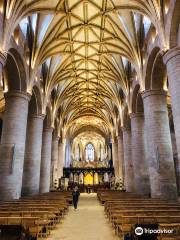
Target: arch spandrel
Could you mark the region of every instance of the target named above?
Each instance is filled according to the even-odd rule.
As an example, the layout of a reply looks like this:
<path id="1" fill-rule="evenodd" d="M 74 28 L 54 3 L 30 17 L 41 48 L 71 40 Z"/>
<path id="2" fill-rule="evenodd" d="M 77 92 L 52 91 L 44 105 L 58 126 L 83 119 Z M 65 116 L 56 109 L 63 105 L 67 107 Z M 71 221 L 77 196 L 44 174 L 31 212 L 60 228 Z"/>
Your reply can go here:
<path id="1" fill-rule="evenodd" d="M 148 58 L 146 67 L 145 84 L 145 90 L 156 89 L 164 89 L 165 85 L 166 87 L 167 77 L 167 72 L 166 67 L 163 61 L 163 51 L 162 51 L 157 47 L 155 47 L 150 54 Z"/>
<path id="2" fill-rule="evenodd" d="M 32 89 L 32 93 L 29 105 L 29 113 L 32 114 L 38 115 L 43 114 L 43 106 L 41 93 L 39 88 L 37 87 L 39 86 L 34 85 L 34 87 Z"/>
<path id="3" fill-rule="evenodd" d="M 143 103 L 142 97 L 141 94 L 141 89 L 139 84 L 136 84 L 133 90 L 132 95 L 132 113 L 144 112 Z"/>

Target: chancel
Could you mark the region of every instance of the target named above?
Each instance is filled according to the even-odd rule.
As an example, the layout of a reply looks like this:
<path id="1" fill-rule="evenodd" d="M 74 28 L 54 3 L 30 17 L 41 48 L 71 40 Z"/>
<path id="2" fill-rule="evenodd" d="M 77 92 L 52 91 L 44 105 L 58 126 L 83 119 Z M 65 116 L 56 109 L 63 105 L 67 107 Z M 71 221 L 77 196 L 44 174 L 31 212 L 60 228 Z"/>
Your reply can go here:
<path id="1" fill-rule="evenodd" d="M 85 240 L 106 239 L 110 240 L 136 238 L 139 234 L 144 240 L 152 239 L 144 229 L 153 229 L 153 239 L 163 240 L 178 240 L 180 235 L 180 86 L 180 0 L 0 0 L 0 176 L 0 239 L 50 239 Z M 78 196 L 75 209 L 71 206 L 74 195 Z M 168 229 L 164 233 L 161 229 Z M 159 233 L 155 234 L 158 228 Z"/>

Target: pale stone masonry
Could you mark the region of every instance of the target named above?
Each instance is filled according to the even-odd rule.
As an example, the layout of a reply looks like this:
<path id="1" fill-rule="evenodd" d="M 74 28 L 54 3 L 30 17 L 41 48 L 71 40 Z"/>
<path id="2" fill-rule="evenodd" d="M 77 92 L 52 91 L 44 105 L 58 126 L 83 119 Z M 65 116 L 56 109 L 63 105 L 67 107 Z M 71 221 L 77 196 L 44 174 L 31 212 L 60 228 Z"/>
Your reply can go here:
<path id="1" fill-rule="evenodd" d="M 75 184 L 90 183 L 96 192 L 97 187 L 92 185 L 99 184 L 105 188 L 108 184 L 114 189 L 121 180 L 120 188 L 124 187 L 128 191 L 151 197 L 172 200 L 179 199 L 180 195 L 180 19 L 180 0 L 143 0 L 139 1 L 135 0 L 128 1 L 94 0 L 89 1 L 73 0 L 62 1 L 58 0 L 48 1 L 18 0 L 20 1 L 0 1 L 0 155 L 0 200 L 11 200 L 42 193 L 48 192 L 56 187 L 61 190 L 67 182 L 64 177 L 69 178 L 69 186 L 73 180 Z M 113 162 L 114 169 L 110 168 Z M 106 170 L 109 174 L 103 175 Z"/>
<path id="2" fill-rule="evenodd" d="M 150 185 L 147 164 L 146 165 L 145 150 L 145 145 L 144 126 L 144 117 L 143 113 L 134 113 L 130 115 L 131 119 L 131 130 L 132 136 L 131 140 L 132 158 L 133 167 L 134 171 L 135 187 L 137 193 L 144 194 L 149 194 L 150 192 Z"/>
<path id="3" fill-rule="evenodd" d="M 23 182 L 22 189 L 22 195 L 29 195 L 38 194 L 39 192 L 40 175 L 41 157 L 42 137 L 43 125 L 44 115 L 38 114 L 40 115 L 30 115 L 28 118 L 27 130 L 26 145 L 26 150 L 24 164 Z"/>
<path id="4" fill-rule="evenodd" d="M 60 142 L 59 141 L 58 152 L 58 157 L 59 155 L 58 160 L 58 161 L 57 168 L 58 166 L 57 180 L 63 176 L 63 172 L 64 160 L 65 154 L 64 143 Z"/>
<path id="5" fill-rule="evenodd" d="M 29 94 L 17 91 L 12 91 L 14 92 L 9 92 L 5 94 L 6 104 L 6 108 L 4 116 L 4 123 L 2 133 L 0 159 L 1 157 L 0 172 L 1 177 L 0 186 L 0 199 L 3 200 L 18 199 L 21 195 L 22 180 L 23 172 L 24 159 L 26 136 L 27 119 L 28 111 L 28 105 L 30 98 Z M 2 150 L 6 148 L 5 152 Z"/>
<path id="6" fill-rule="evenodd" d="M 51 187 L 55 186 L 54 185 L 54 180 L 58 178 L 58 176 L 56 175 L 58 175 L 57 171 L 58 167 L 59 153 L 59 137 L 55 136 L 53 136 L 52 145 L 52 152 L 51 167 Z"/>
<path id="7" fill-rule="evenodd" d="M 176 142 L 178 154 L 177 169 L 178 177 L 177 179 L 179 187 L 180 185 L 180 47 L 176 47 L 172 49 L 171 49 L 165 54 L 164 59 L 165 65 L 166 63 L 168 77 L 169 85 L 169 89 L 171 96 L 172 105 L 173 119 L 175 130 Z"/>
<path id="8" fill-rule="evenodd" d="M 123 127 L 122 132 L 123 130 L 123 143 L 124 161 L 124 171 L 125 169 L 124 176 L 124 184 L 127 192 L 133 192 L 135 191 L 134 178 L 134 173 L 132 161 L 131 141 L 131 133 L 130 129 Z"/>
<path id="9" fill-rule="evenodd" d="M 42 142 L 41 162 L 40 177 L 40 193 L 42 193 L 49 192 L 50 188 L 50 175 L 51 157 L 52 139 L 52 133 L 53 129 L 51 128 L 44 127 L 43 131 Z"/>
<path id="10" fill-rule="evenodd" d="M 122 134 L 118 136 L 117 136 L 118 152 L 118 159 L 119 165 L 118 163 L 119 171 L 118 169 L 119 173 L 119 179 L 120 177 L 123 182 L 123 167 L 124 159 L 123 144 L 123 136 Z"/>
<path id="11" fill-rule="evenodd" d="M 143 100 L 144 104 L 145 120 L 145 127 L 146 135 L 148 139 L 147 144 L 147 160 L 149 168 L 150 181 L 151 185 L 151 197 L 169 198 L 173 199 L 177 197 L 177 192 L 175 175 L 175 171 L 173 157 L 172 146 L 170 132 L 169 124 L 167 107 L 166 98 L 166 92 L 161 90 L 149 90 L 142 93 Z"/>
<path id="12" fill-rule="evenodd" d="M 119 165 L 118 150 L 118 142 L 116 138 L 112 140 L 112 145 L 113 159 L 113 163 L 115 174 L 116 179 L 119 179 L 120 175 L 119 174 Z"/>
<path id="13" fill-rule="evenodd" d="M 0 50 L 0 77 L 2 77 L 2 73 L 5 63 L 6 63 L 7 55 L 6 53 L 2 53 Z"/>

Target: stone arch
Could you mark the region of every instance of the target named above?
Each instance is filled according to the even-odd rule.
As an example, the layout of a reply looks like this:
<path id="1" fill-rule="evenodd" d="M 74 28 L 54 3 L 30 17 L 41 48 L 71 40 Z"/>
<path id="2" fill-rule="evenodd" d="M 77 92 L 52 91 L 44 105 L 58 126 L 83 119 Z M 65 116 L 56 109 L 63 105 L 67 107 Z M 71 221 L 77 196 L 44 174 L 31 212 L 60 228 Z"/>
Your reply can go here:
<path id="1" fill-rule="evenodd" d="M 159 48 L 157 47 L 155 47 L 151 52 L 151 53 L 148 58 L 146 67 L 145 80 L 145 88 L 146 90 L 151 88 L 151 75 L 153 66 L 154 60 L 158 52 L 159 52 Z"/>
<path id="2" fill-rule="evenodd" d="M 176 0 L 175 4 L 174 5 L 174 11 L 173 11 L 171 24 L 170 31 L 170 38 L 169 42 L 170 48 L 172 48 L 178 45 L 178 35 L 180 32 L 180 27 L 179 23 L 180 19 L 179 13 L 180 7 L 180 1 L 178 0 Z"/>
<path id="3" fill-rule="evenodd" d="M 163 61 L 163 57 L 162 52 L 159 47 L 155 47 L 152 51 L 148 59 L 146 70 L 145 85 L 145 90 L 156 89 L 163 89 L 165 82 L 166 80 L 167 82 L 167 74 L 166 67 Z"/>
<path id="4" fill-rule="evenodd" d="M 32 90 L 32 94 L 31 99 L 29 105 L 29 113 L 37 115 L 40 114 L 42 114 L 42 105 L 41 94 L 39 88 L 36 86 L 34 86 Z"/>
<path id="5" fill-rule="evenodd" d="M 103 138 L 107 139 L 107 137 L 105 133 L 98 128 L 94 126 L 84 126 L 82 127 L 74 132 L 74 133 L 71 137 L 71 141 L 73 139 L 81 133 L 84 132 L 93 131 L 101 135 Z"/>
<path id="6" fill-rule="evenodd" d="M 4 73 L 8 88 L 9 91 L 14 90 L 25 92 L 27 91 L 27 83 L 26 81 L 27 77 L 24 64 L 22 59 L 20 55 L 17 51 L 16 49 L 12 48 L 8 50 L 7 58 Z"/>
<path id="7" fill-rule="evenodd" d="M 143 112 L 144 112 L 143 103 L 142 97 L 140 91 L 140 86 L 138 83 L 134 88 L 133 94 L 132 97 L 132 113 Z"/>

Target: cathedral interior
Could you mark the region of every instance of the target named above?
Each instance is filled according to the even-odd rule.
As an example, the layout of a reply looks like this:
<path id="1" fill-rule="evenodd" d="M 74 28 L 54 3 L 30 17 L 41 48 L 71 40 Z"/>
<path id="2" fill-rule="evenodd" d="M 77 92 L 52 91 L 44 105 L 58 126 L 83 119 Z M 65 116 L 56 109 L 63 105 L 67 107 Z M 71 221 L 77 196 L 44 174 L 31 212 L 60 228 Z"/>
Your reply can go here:
<path id="1" fill-rule="evenodd" d="M 141 205 L 152 204 L 152 214 L 157 212 L 156 223 L 175 227 L 178 233 L 171 236 L 162 235 L 152 239 L 173 240 L 180 238 L 180 150 L 180 0 L 0 0 L 0 166 L 0 239 L 16 239 L 1 234 L 6 228 L 18 225 L 29 231 L 33 239 L 44 239 L 51 230 L 49 223 L 30 223 L 24 212 L 29 207 L 32 219 L 52 221 L 52 216 L 47 219 L 47 215 L 33 212 L 33 203 L 39 210 L 41 202 L 49 209 L 57 201 L 63 209 L 62 215 L 66 213 L 67 203 L 72 197 L 72 191 L 76 185 L 82 194 L 80 198 L 80 207 L 91 201 L 95 204 L 99 204 L 97 199 L 106 206 L 106 212 L 114 200 L 121 205 L 128 203 L 134 206 L 142 201 Z M 123 224 L 120 220 L 114 223 L 116 230 L 116 236 L 110 236 L 109 240 L 118 238 L 127 240 L 126 235 L 131 233 L 123 228 Z M 58 237 L 52 237 L 53 240 L 63 239 L 60 235 L 67 234 L 67 240 L 83 239 L 83 237 L 71 236 L 67 233 L 60 232 Z M 87 240 L 106 239 L 88 235 Z M 74 212 L 70 211 L 67 215 L 73 217 Z M 86 214 L 78 215 L 81 221 Z M 33 230 L 37 224 L 40 230 Z M 97 206 L 102 210 L 102 206 Z"/>

